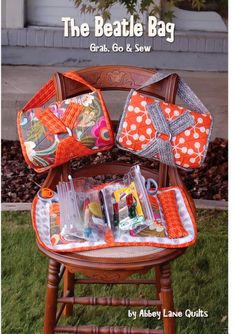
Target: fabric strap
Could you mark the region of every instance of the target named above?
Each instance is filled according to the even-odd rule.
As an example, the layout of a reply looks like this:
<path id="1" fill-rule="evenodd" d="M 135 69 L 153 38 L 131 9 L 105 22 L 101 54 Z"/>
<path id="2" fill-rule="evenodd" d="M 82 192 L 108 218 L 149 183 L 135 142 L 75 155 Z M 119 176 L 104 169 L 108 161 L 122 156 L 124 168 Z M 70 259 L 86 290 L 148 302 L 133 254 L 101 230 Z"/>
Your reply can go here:
<path id="1" fill-rule="evenodd" d="M 31 99 L 22 109 L 23 113 L 24 112 L 30 109 L 40 107 L 44 105 L 46 103 L 52 98 L 56 95 L 56 91 L 54 83 L 52 79 L 51 78 Z M 96 91 L 95 87 L 91 85 L 85 80 L 76 72 L 67 72 L 63 74 L 63 75 L 68 78 L 83 84 L 88 87 L 91 91 Z"/>
<path id="2" fill-rule="evenodd" d="M 64 115 L 62 120 L 55 116 L 55 114 L 48 108 L 44 109 L 40 107 L 47 103 L 51 98 L 55 96 L 56 92 L 53 80 L 49 80 L 33 97 L 23 108 L 22 111 L 25 112 L 30 109 L 36 108 L 36 114 L 42 123 L 47 127 L 51 134 L 67 133 L 73 126 L 77 116 L 81 109 L 79 105 L 73 103 L 67 107 L 67 109 Z M 91 85 L 85 80 L 76 72 L 65 72 L 64 76 L 77 82 L 81 83 L 86 86 L 92 91 L 96 91 L 96 88 Z"/>
<path id="3" fill-rule="evenodd" d="M 188 111 L 188 110 L 183 114 L 177 118 L 173 121 L 169 122 L 166 119 L 160 106 L 159 102 L 152 103 L 154 104 L 147 105 L 147 109 L 151 117 L 156 131 L 156 135 L 155 139 L 150 142 L 144 149 L 139 152 L 139 155 L 146 157 L 153 157 L 159 155 L 160 160 L 164 163 L 168 165 L 175 166 L 171 142 L 172 137 L 182 132 L 188 128 L 194 125 L 194 119 Z M 207 109 L 196 95 L 186 83 L 180 78 L 177 91 L 177 94 L 191 109 L 200 113 L 208 113 Z M 137 89 L 139 90 L 145 87 L 158 82 L 166 78 L 172 74 L 172 73 L 167 74 L 162 72 L 157 72 L 147 81 L 140 87 Z"/>
<path id="4" fill-rule="evenodd" d="M 179 78 L 179 81 L 177 91 L 177 95 L 188 105 L 189 109 L 196 111 L 203 114 L 208 113 L 208 110 L 197 96 L 188 85 L 182 78 Z M 175 73 L 169 73 L 157 72 L 152 76 L 141 86 L 136 90 L 139 90 L 152 84 L 157 83 Z"/>

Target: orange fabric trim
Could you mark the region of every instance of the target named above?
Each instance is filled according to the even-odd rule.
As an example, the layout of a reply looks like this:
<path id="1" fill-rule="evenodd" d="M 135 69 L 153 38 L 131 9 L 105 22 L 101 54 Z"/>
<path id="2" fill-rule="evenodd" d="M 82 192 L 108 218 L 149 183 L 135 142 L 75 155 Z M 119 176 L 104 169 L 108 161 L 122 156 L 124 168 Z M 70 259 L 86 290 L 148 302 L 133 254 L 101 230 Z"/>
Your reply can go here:
<path id="1" fill-rule="evenodd" d="M 157 195 L 161 205 L 165 219 L 166 224 L 169 238 L 178 238 L 183 237 L 188 235 L 182 224 L 179 214 L 177 205 L 176 198 L 175 190 L 170 190 L 167 192 L 162 192 Z"/>
<path id="2" fill-rule="evenodd" d="M 48 108 L 43 110 L 43 109 L 40 108 L 36 110 L 36 117 L 41 121 L 44 126 L 48 128 L 49 132 L 52 134 L 64 133 L 68 131 L 67 130 L 66 127 L 58 117 L 54 115 L 50 109 Z"/>
<path id="3" fill-rule="evenodd" d="M 45 85 L 41 87 L 39 91 L 32 97 L 22 109 L 23 112 L 36 107 L 40 107 L 50 100 L 56 93 L 54 82 L 51 78 Z M 89 88 L 93 91 L 97 90 L 96 89 L 86 81 L 76 72 L 67 72 L 63 75 L 71 79 L 81 83 L 88 87 Z"/>
<path id="4" fill-rule="evenodd" d="M 17 115 L 17 126 L 18 134 L 20 141 L 22 151 L 24 158 L 29 166 L 35 170 L 36 170 L 34 164 L 29 160 L 24 143 L 24 139 L 22 133 L 20 123 L 22 111 L 19 111 Z"/>
<path id="5" fill-rule="evenodd" d="M 47 102 L 54 96 L 55 96 L 55 89 L 54 85 L 53 80 L 49 80 L 32 98 L 22 109 L 23 112 L 28 111 L 26 110 L 34 108 L 36 107 L 40 107 Z"/>
<path id="6" fill-rule="evenodd" d="M 83 107 L 79 105 L 74 103 L 70 103 L 65 112 L 62 119 L 63 124 L 67 127 L 71 129 L 74 127 L 74 124 L 78 116 L 83 108 Z"/>
<path id="7" fill-rule="evenodd" d="M 22 109 L 23 112 L 36 107 L 40 107 L 47 102 L 54 96 L 55 96 L 56 92 L 53 80 L 51 79 L 43 86 L 40 89 L 31 99 Z M 63 75 L 71 79 L 81 83 L 85 85 L 91 89 L 93 91 L 97 90 L 96 89 L 86 81 L 76 72 L 67 72 Z"/>
<path id="8" fill-rule="evenodd" d="M 88 87 L 91 91 L 96 91 L 96 88 L 90 84 L 83 78 L 77 73 L 79 72 L 65 72 L 67 73 L 62 74 L 66 77 L 76 81 L 83 84 Z"/>
<path id="9" fill-rule="evenodd" d="M 82 156 L 86 156 L 95 153 L 94 150 L 92 150 L 88 148 L 80 142 L 76 140 L 73 136 L 66 138 L 59 142 L 58 146 L 57 147 L 55 161 L 54 166 L 59 165 L 66 162 L 75 157 Z"/>

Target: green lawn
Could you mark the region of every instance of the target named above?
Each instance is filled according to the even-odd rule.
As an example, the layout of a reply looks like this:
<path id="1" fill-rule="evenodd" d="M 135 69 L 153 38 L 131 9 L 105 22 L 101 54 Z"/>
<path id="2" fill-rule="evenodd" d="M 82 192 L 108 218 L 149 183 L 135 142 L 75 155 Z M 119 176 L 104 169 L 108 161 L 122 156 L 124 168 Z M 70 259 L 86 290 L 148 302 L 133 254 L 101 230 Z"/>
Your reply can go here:
<path id="1" fill-rule="evenodd" d="M 187 252 L 173 263 L 172 270 L 173 284 L 176 309 L 183 311 L 189 309 L 193 311 L 202 310 L 208 312 L 208 318 L 192 318 L 184 317 L 177 319 L 178 329 L 178 334 L 222 334 L 227 333 L 227 231 L 227 212 L 198 210 L 198 225 L 199 231 L 197 243 L 189 248 Z M 30 213 L 2 213 L 2 334 L 37 334 L 42 333 L 47 264 L 47 259 L 39 253 L 35 245 L 35 238 L 30 219 Z M 94 307 L 79 307 L 75 309 L 80 318 L 74 317 L 69 321 L 78 325 L 91 324 L 103 326 L 108 325 L 143 327 L 158 328 L 162 326 L 161 322 L 153 318 L 139 318 L 135 320 L 129 319 L 127 315 L 127 309 L 120 308 Z M 120 285 L 115 287 L 110 285 L 102 286 L 97 285 L 93 287 L 83 286 L 78 286 L 77 291 L 81 296 L 87 295 L 105 296 L 109 294 L 119 297 L 130 296 L 132 292 L 135 297 L 156 297 L 152 287 L 142 286 L 140 288 Z M 135 308 L 131 310 L 140 310 Z"/>

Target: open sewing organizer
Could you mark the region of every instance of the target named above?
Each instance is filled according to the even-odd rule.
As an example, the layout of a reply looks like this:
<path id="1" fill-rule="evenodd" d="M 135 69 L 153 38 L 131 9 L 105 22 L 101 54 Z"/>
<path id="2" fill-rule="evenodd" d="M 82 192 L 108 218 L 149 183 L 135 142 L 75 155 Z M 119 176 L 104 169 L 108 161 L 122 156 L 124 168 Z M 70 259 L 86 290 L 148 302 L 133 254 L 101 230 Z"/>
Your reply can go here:
<path id="1" fill-rule="evenodd" d="M 107 183 L 100 183 L 92 178 L 79 178 L 73 179 L 69 176 L 68 182 L 59 182 L 56 191 L 45 188 L 40 190 L 33 203 L 33 224 L 39 241 L 45 248 L 56 251 L 78 251 L 117 246 L 142 245 L 165 247 L 184 247 L 193 243 L 196 238 L 196 230 L 194 217 L 185 195 L 184 190 L 179 187 L 170 187 L 159 189 L 155 179 L 146 179 L 142 176 L 139 165 L 135 165 L 123 178 Z"/>

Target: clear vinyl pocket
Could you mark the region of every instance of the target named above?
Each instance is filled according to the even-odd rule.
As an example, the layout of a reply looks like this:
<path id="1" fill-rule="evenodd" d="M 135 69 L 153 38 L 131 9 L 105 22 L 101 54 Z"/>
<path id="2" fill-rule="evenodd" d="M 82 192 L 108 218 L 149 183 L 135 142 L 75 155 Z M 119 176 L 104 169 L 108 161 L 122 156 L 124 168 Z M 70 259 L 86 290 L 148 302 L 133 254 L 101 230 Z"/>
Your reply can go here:
<path id="1" fill-rule="evenodd" d="M 114 246 L 149 245 L 163 247 L 183 247 L 194 242 L 196 235 L 195 222 L 183 190 L 177 187 L 173 187 L 158 189 L 150 194 L 150 190 L 147 186 L 149 179 L 145 180 L 141 173 L 139 165 L 133 167 L 124 177 L 113 182 L 102 184 L 92 178 L 74 179 L 70 178 L 68 182 L 60 182 L 57 187 L 57 191 L 49 195 L 43 188 L 36 197 L 33 204 L 33 223 L 38 237 L 45 247 L 58 251 L 87 250 Z"/>
<path id="2" fill-rule="evenodd" d="M 84 179 L 74 179 L 70 178 L 69 182 L 60 182 L 57 187 L 58 200 L 60 204 L 61 219 L 60 220 L 60 233 L 62 238 L 69 241 L 76 240 L 93 242 L 94 241 L 101 241 L 109 243 L 118 242 L 120 238 L 131 231 L 135 232 L 137 228 L 140 231 L 150 225 L 154 220 L 151 205 L 145 187 L 145 182 L 141 174 L 139 166 L 135 166 L 123 178 L 113 182 L 105 184 L 97 184 L 92 178 Z"/>
<path id="3" fill-rule="evenodd" d="M 103 199 L 102 190 L 103 185 L 99 185 L 93 178 L 84 179 L 73 179 L 70 177 L 70 182 L 60 182 L 57 187 L 58 197 L 61 212 L 60 229 L 60 233 L 63 238 L 69 241 L 74 241 L 79 240 L 81 243 L 86 242 L 92 243 L 98 241 L 105 241 L 109 232 L 110 227 L 108 223 L 107 215 Z"/>

